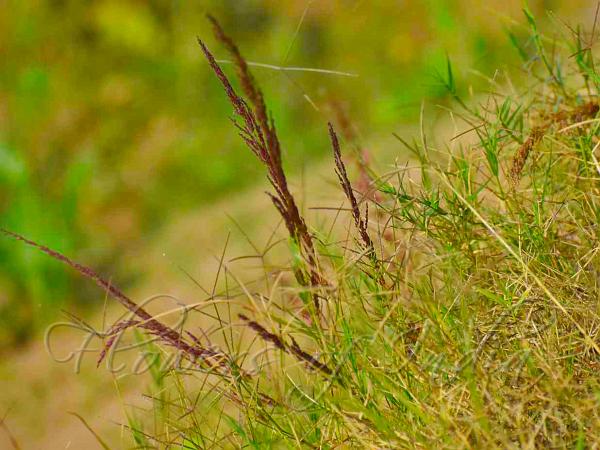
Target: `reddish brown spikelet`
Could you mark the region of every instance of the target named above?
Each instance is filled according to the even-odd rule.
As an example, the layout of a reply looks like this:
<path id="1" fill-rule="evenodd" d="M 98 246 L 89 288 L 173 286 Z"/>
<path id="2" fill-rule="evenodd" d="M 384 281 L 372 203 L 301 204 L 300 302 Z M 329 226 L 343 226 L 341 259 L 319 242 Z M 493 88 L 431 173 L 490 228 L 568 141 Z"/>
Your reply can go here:
<path id="1" fill-rule="evenodd" d="M 111 296 L 118 301 L 128 310 L 143 320 L 135 325 L 147 330 L 152 334 L 159 337 L 164 342 L 183 352 L 190 360 L 202 362 L 212 367 L 225 368 L 225 363 L 228 359 L 226 355 L 221 353 L 191 345 L 176 331 L 153 318 L 147 311 L 127 297 L 124 293 L 111 283 L 104 279 L 93 270 L 74 261 L 60 253 L 26 238 L 16 233 L 2 229 L 0 229 L 2 233 L 37 249 L 57 260 L 71 267 L 87 278 L 91 279 Z M 121 323 L 112 328 L 116 334 L 132 324 L 130 323 Z M 218 364 L 214 363 L 214 359 L 218 359 Z M 105 350 L 101 357 L 105 357 Z"/>
<path id="2" fill-rule="evenodd" d="M 221 27 L 213 17 L 209 16 L 215 36 L 226 48 L 231 55 L 243 90 L 251 106 L 242 97 L 237 94 L 216 60 L 201 40 L 199 42 L 211 68 L 221 82 L 228 97 L 240 122 L 235 123 L 241 137 L 249 148 L 261 161 L 267 169 L 267 177 L 276 194 L 269 194 L 274 205 L 284 220 L 290 236 L 299 244 L 308 266 L 310 274 L 308 280 L 304 278 L 302 274 L 296 273 L 299 282 L 305 285 L 317 286 L 323 283 L 316 266 L 316 257 L 312 237 L 303 218 L 300 213 L 294 198 L 289 189 L 286 176 L 282 166 L 280 142 L 278 138 L 274 122 L 269 120 L 263 96 L 257 86 L 245 60 L 231 39 L 226 35 Z"/>
<path id="3" fill-rule="evenodd" d="M 335 123 L 341 135 L 345 140 L 354 144 L 359 150 L 360 156 L 356 161 L 359 174 L 359 179 L 354 183 L 355 191 L 360 193 L 366 199 L 376 202 L 381 201 L 381 196 L 377 189 L 371 187 L 372 181 L 372 177 L 368 170 L 370 157 L 368 150 L 360 145 L 357 134 L 343 104 L 333 97 L 329 103 L 335 116 Z"/>
<path id="4" fill-rule="evenodd" d="M 245 126 L 244 130 L 249 130 L 252 134 L 257 126 L 253 115 L 245 101 L 239 96 L 238 96 L 233 87 L 213 56 L 203 42 L 198 38 L 198 42 L 210 66 L 217 77 L 222 84 L 226 93 L 229 98 L 230 102 L 233 106 L 236 114 L 245 121 Z"/>
<path id="5" fill-rule="evenodd" d="M 519 148 L 513 158 L 512 165 L 510 173 L 513 183 L 517 183 L 530 153 L 535 146 L 543 137 L 545 133 L 545 127 L 535 127 L 526 140 Z"/>
<path id="6" fill-rule="evenodd" d="M 238 317 L 242 320 L 264 340 L 271 343 L 281 350 L 286 352 L 286 346 L 282 339 L 278 336 L 268 331 L 258 323 L 250 319 L 243 314 L 238 314 Z"/>
<path id="7" fill-rule="evenodd" d="M 113 345 L 119 334 L 128 328 L 136 326 L 140 324 L 140 321 L 136 320 L 125 320 L 115 324 L 105 335 L 108 336 L 108 339 L 104 345 L 102 350 L 97 361 L 97 366 L 99 366 Z"/>
<path id="8" fill-rule="evenodd" d="M 332 124 L 329 122 L 329 132 L 331 140 L 335 162 L 337 175 L 341 186 L 350 203 L 351 211 L 356 227 L 359 232 L 361 239 L 367 250 L 368 254 L 371 258 L 375 258 L 375 252 L 373 243 L 368 233 L 368 209 L 366 210 L 364 219 L 361 215 L 357 200 L 348 177 L 345 165 L 342 159 L 339 141 Z"/>
<path id="9" fill-rule="evenodd" d="M 269 128 L 267 110 L 261 90 L 257 86 L 253 76 L 249 70 L 247 63 L 241 54 L 238 48 L 230 37 L 226 35 L 224 31 L 218 22 L 210 13 L 207 17 L 211 23 L 213 28 L 213 33 L 217 40 L 223 44 L 233 59 L 234 64 L 236 68 L 238 78 L 244 94 L 249 100 L 254 107 L 255 114 L 264 131 Z"/>
<path id="10" fill-rule="evenodd" d="M 296 341 L 292 338 L 292 344 L 290 345 L 285 342 L 282 338 L 270 332 L 257 322 L 250 319 L 243 314 L 238 314 L 238 317 L 242 320 L 265 341 L 273 344 L 280 350 L 294 356 L 299 360 L 306 363 L 311 367 L 329 375 L 333 373 L 331 369 L 326 365 L 322 363 L 300 348 Z"/>
<path id="11" fill-rule="evenodd" d="M 515 186 L 518 182 L 525 165 L 532 150 L 543 138 L 546 133 L 553 125 L 557 124 L 563 126 L 595 117 L 600 110 L 600 105 L 594 102 L 588 102 L 576 108 L 572 111 L 560 111 L 551 115 L 541 126 L 534 127 L 525 141 L 518 149 L 513 158 L 510 173 L 511 180 Z"/>
<path id="12" fill-rule="evenodd" d="M 330 375 L 334 372 L 326 365 L 317 360 L 309 354 L 303 350 L 301 348 L 293 337 L 291 337 L 292 343 L 290 350 L 298 359 L 306 362 L 312 367 L 317 369 L 328 375 Z"/>
<path id="13" fill-rule="evenodd" d="M 124 307 L 144 320 L 151 320 L 151 315 L 132 301 L 111 283 L 105 280 L 94 271 L 87 267 L 73 261 L 67 257 L 47 247 L 30 240 L 16 233 L 2 229 L 1 231 L 6 235 L 23 242 L 45 253 L 53 258 L 66 264 L 73 268 L 84 276 L 94 281 L 100 287 L 121 303 Z"/>

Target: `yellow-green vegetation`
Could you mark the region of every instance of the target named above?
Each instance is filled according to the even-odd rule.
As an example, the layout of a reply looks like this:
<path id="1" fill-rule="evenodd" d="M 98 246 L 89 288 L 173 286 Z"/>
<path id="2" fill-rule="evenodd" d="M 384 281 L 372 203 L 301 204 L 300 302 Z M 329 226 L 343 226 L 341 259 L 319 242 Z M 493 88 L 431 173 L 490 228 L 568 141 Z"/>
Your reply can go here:
<path id="1" fill-rule="evenodd" d="M 45 292 L 41 275 L 56 276 L 59 289 L 70 289 L 57 260 L 81 276 L 80 286 L 99 285 L 102 294 L 129 313 L 96 337 L 104 339 L 97 363 L 110 361 L 121 346 L 133 342 L 142 359 L 127 379 L 130 390 L 135 371 L 143 368 L 150 385 L 143 393 L 151 409 L 126 408 L 128 423 L 121 427 L 133 448 L 594 448 L 600 441 L 600 342 L 598 338 L 600 286 L 600 190 L 600 81 L 594 53 L 596 21 L 586 30 L 553 19 L 559 34 L 549 38 L 529 8 L 524 8 L 524 24 L 506 37 L 521 65 L 497 71 L 467 89 L 456 68 L 464 66 L 443 55 L 436 63 L 435 90 L 454 133 L 430 134 L 424 105 L 420 112 L 420 132 L 412 136 L 396 132 L 395 161 L 373 163 L 353 125 L 355 112 L 323 98 L 331 114 L 295 124 L 293 107 L 281 102 L 270 109 L 275 92 L 261 89 L 260 70 L 242 50 L 244 35 L 231 39 L 227 23 L 208 16 L 215 40 L 199 39 L 195 58 L 205 57 L 203 82 L 212 94 L 210 116 L 215 132 L 240 141 L 239 149 L 220 163 L 253 165 L 268 184 L 268 195 L 281 221 L 262 248 L 249 241 L 255 252 L 238 258 L 252 263 L 252 279 L 231 269 L 236 258 L 225 251 L 217 258 L 213 284 L 197 283 L 197 299 L 190 305 L 168 296 L 175 306 L 160 311 L 131 297 L 117 281 L 71 259 L 71 248 L 88 238 L 76 229 L 62 247 L 18 225 L 30 207 L 46 213 L 27 189 L 35 188 L 16 153 L 5 152 L 8 183 L 18 179 L 22 201 L 6 206 L 6 262 L 19 253 L 23 259 L 6 274 L 34 277 L 37 293 Z M 337 204 L 319 208 L 318 221 L 307 211 L 312 198 L 301 198 L 291 181 L 296 161 L 281 149 L 298 142 L 299 149 L 327 139 L 332 178 L 340 192 Z M 134 34 L 116 28 L 102 38 L 103 46 L 116 42 L 155 58 L 152 15 L 137 16 L 122 3 L 100 3 L 93 16 L 99 27 L 109 27 L 124 16 Z M 98 181 L 87 164 L 64 165 L 73 189 L 93 211 L 103 204 L 82 195 Z M 96 431 L 77 411 L 72 415 L 103 449 L 114 444 Z M 367 102 L 360 112 L 381 125 L 380 106 Z M 171 194 L 154 179 L 157 203 Z M 240 7 L 251 26 L 260 29 L 261 20 Z M 439 2 L 432 2 L 444 23 L 453 23 Z M 73 219 L 79 220 L 78 200 L 68 196 Z M 134 212 L 154 223 L 150 205 Z M 34 222 L 69 230 L 68 214 L 64 223 Z M 132 228 L 152 235 L 161 225 Z M 244 183 L 225 182 L 221 194 Z M 183 312 L 185 320 L 173 325 L 172 315 Z M 252 223 L 235 223 L 242 234 Z M 312 98 L 297 108 L 317 107 Z M 125 245 L 135 238 L 127 237 L 113 245 Z M 31 286 L 17 276 L 14 285 Z M 134 161 L 145 161 L 144 156 L 127 155 Z M 199 172 L 217 169 L 198 165 Z M 72 317 L 82 330 L 86 323 Z M 417 90 L 407 95 L 427 95 Z"/>
<path id="2" fill-rule="evenodd" d="M 94 260 L 95 265 L 129 288 L 145 270 L 127 263 L 127 257 L 155 240 L 174 217 L 208 205 L 250 185 L 260 172 L 224 119 L 230 109 L 199 58 L 195 37 L 206 33 L 205 11 L 212 11 L 243 46 L 250 61 L 272 65 L 335 70 L 359 76 L 303 71 L 282 71 L 256 66 L 253 71 L 267 95 L 281 135 L 285 137 L 286 166 L 294 174 L 301 165 L 326 155 L 327 145 L 321 126 L 334 115 L 332 105 L 341 104 L 363 132 L 395 130 L 399 122 L 414 122 L 423 97 L 443 104 L 448 98 L 434 75 L 443 69 L 447 52 L 458 65 L 491 75 L 501 60 L 504 65 L 517 64 L 516 53 L 509 53 L 509 41 L 502 37 L 507 26 L 520 38 L 524 31 L 510 22 L 519 12 L 521 0 L 342 1 L 203 0 L 198 2 L 172 1 L 97 0 L 93 2 L 5 0 L 0 17 L 0 224 L 79 258 Z M 0 342 L 8 349 L 54 319 L 61 307 L 82 308 L 95 293 L 35 252 L 1 242 L 0 247 Z M 545 6 L 555 8 L 564 17 L 579 13 L 588 0 L 555 1 L 531 1 L 533 11 L 541 14 Z M 470 77 L 475 86 L 483 86 L 485 81 Z M 216 56 L 222 60 L 226 55 L 218 50 Z M 455 76 L 462 81 L 466 70 Z"/>
<path id="3" fill-rule="evenodd" d="M 457 130 L 453 138 L 440 140 L 423 132 L 414 139 L 398 135 L 398 144 L 413 154 L 380 171 L 363 162 L 352 184 L 345 161 L 357 143 L 343 122 L 330 125 L 331 161 L 347 202 L 325 223 L 309 224 L 287 183 L 277 127 L 269 115 L 264 97 L 236 45 L 213 19 L 215 35 L 237 68 L 238 85 L 233 85 L 203 41 L 199 44 L 233 109 L 234 129 L 263 165 L 271 186 L 271 198 L 287 230 L 288 265 L 276 267 L 264 264 L 265 278 L 250 287 L 233 274 L 222 257 L 215 286 L 189 314 L 205 314 L 212 322 L 201 332 L 194 328 L 170 328 L 100 276 L 56 252 L 11 233 L 6 233 L 73 267 L 133 313 L 135 320 L 117 322 L 106 336 L 105 351 L 115 344 L 113 338 L 133 327 L 156 339 L 145 348 L 150 359 L 152 414 L 130 416 L 129 430 L 137 448 L 587 448 L 600 442 L 599 258 L 600 183 L 598 93 L 600 85 L 593 54 L 594 33 L 566 26 L 561 40 L 550 40 L 540 33 L 532 12 L 525 10 L 530 37 L 512 40 L 528 77 L 523 85 L 514 84 L 506 72 L 496 74 L 483 95 L 465 98 L 449 59 L 439 81 L 456 103 L 450 114 Z M 160 364 L 176 352 L 186 364 Z M 256 260 L 265 262 L 265 253 L 257 250 Z"/>

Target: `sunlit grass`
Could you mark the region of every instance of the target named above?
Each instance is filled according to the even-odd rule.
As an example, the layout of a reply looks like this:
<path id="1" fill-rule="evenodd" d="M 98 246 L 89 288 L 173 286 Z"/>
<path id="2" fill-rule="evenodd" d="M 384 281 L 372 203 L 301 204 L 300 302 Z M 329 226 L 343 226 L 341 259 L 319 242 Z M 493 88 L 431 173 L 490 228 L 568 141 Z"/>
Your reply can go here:
<path id="1" fill-rule="evenodd" d="M 202 49 L 234 109 L 235 130 L 263 164 L 271 184 L 273 202 L 288 230 L 289 266 L 265 267 L 264 288 L 249 287 L 222 260 L 209 300 L 227 301 L 227 308 L 206 303 L 215 327 L 202 334 L 170 329 L 136 306 L 120 291 L 89 270 L 48 249 L 41 249 L 91 278 L 142 320 L 134 324 L 116 324 L 113 335 L 133 326 L 144 329 L 164 345 L 151 371 L 154 414 L 144 418 L 131 417 L 129 427 L 137 447 L 222 448 L 587 448 L 600 441 L 599 385 L 600 345 L 598 338 L 600 181 L 597 76 L 588 33 L 567 30 L 565 39 L 549 48 L 531 13 L 525 12 L 532 38 L 524 44 L 513 37 L 531 84 L 516 88 L 506 73 L 492 79 L 485 97 L 462 98 L 449 60 L 440 81 L 457 103 L 451 114 L 459 132 L 447 143 L 423 132 L 414 139 L 398 136 L 398 143 L 414 155 L 408 162 L 400 160 L 380 172 L 362 165 L 358 183 L 351 184 L 344 161 L 347 150 L 356 144 L 341 122 L 331 128 L 332 158 L 347 203 L 326 226 L 312 227 L 307 224 L 286 181 L 278 137 L 260 93 L 241 56 L 217 25 L 216 35 L 232 54 L 245 98 L 238 94 L 203 43 Z M 184 370 L 158 370 L 160 360 L 175 349 L 195 364 Z"/>

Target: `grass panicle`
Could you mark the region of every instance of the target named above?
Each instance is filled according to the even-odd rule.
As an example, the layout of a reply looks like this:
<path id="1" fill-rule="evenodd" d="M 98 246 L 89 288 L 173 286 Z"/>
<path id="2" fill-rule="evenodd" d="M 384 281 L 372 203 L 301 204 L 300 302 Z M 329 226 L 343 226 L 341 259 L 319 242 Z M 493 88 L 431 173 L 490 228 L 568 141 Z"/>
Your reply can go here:
<path id="1" fill-rule="evenodd" d="M 463 91 L 449 61 L 442 81 L 460 111 L 449 116 L 458 133 L 446 142 L 444 132 L 427 135 L 424 112 L 419 133 L 412 138 L 397 136 L 408 149 L 381 173 L 369 166 L 369 183 L 378 193 L 357 199 L 342 158 L 340 142 L 331 124 L 329 132 L 337 177 L 359 237 L 348 244 L 332 222 L 310 233 L 291 193 L 281 162 L 280 142 L 263 97 L 236 45 L 210 17 L 215 35 L 232 56 L 244 96 L 240 96 L 202 41 L 199 45 L 234 109 L 234 121 L 244 142 L 263 163 L 274 192 L 270 196 L 295 244 L 300 248 L 306 267 L 295 283 L 282 276 L 289 264 L 265 265 L 265 288 L 250 289 L 228 269 L 223 274 L 229 321 L 219 314 L 215 320 L 229 353 L 223 354 L 225 377 L 166 369 L 155 376 L 154 411 L 143 420 L 130 420 L 133 439 L 138 446 L 197 448 L 347 448 L 468 449 L 596 448 L 600 438 L 600 355 L 599 349 L 600 299 L 600 167 L 597 154 L 600 132 L 593 45 L 577 30 L 574 44 L 564 42 L 550 49 L 531 12 L 526 11 L 531 37 L 522 43 L 512 31 L 508 34 L 525 62 L 526 81 L 520 84 L 500 75 L 490 81 L 491 95 L 462 99 Z M 167 328 L 92 270 L 17 234 L 4 232 L 69 265 L 95 282 L 137 317 L 113 325 L 104 352 L 110 349 L 115 335 L 133 326 L 160 337 L 158 344 L 182 350 L 191 360 L 212 360 L 207 348 L 193 335 Z M 318 317 L 306 294 L 317 290 L 324 306 Z M 361 212 L 361 202 L 368 202 L 373 220 Z M 379 282 L 380 276 L 393 281 L 390 286 Z M 239 311 L 253 310 L 252 319 Z"/>
<path id="2" fill-rule="evenodd" d="M 553 125 L 566 126 L 576 124 L 582 121 L 595 118 L 600 108 L 600 106 L 595 101 L 591 101 L 579 106 L 570 112 L 562 111 L 549 115 L 551 116 L 542 125 L 538 125 L 533 128 L 525 141 L 518 149 L 513 158 L 510 172 L 510 176 L 514 184 L 518 183 L 519 179 L 529 155 L 535 146 L 542 140 L 544 136 Z"/>
<path id="3" fill-rule="evenodd" d="M 108 349 L 112 345 L 113 337 L 127 328 L 134 325 L 141 328 L 158 337 L 165 343 L 180 351 L 194 362 L 205 364 L 210 367 L 219 367 L 225 370 L 230 360 L 226 355 L 211 349 L 206 349 L 190 343 L 178 332 L 155 319 L 145 309 L 138 305 L 113 284 L 103 278 L 92 269 L 74 261 L 62 254 L 43 245 L 39 244 L 16 233 L 2 229 L 2 233 L 35 248 L 74 269 L 84 277 L 93 281 L 109 295 L 120 303 L 126 309 L 141 319 L 141 321 L 127 321 L 116 324 L 109 333 L 109 340 L 102 352 L 98 364 L 103 359 Z"/>
<path id="4" fill-rule="evenodd" d="M 295 340 L 291 338 L 292 343 L 288 344 L 280 337 L 270 332 L 257 322 L 250 319 L 243 314 L 238 314 L 238 317 L 243 321 L 263 339 L 264 341 L 272 343 L 275 347 L 284 352 L 291 354 L 301 361 L 307 363 L 308 366 L 312 368 L 317 369 L 330 376 L 333 372 L 326 364 L 322 363 L 303 350 Z"/>
<path id="5" fill-rule="evenodd" d="M 319 286 L 324 282 L 318 271 L 313 239 L 295 201 L 294 197 L 290 191 L 285 173 L 282 164 L 281 147 L 273 119 L 269 119 L 262 93 L 257 86 L 245 60 L 241 55 L 237 47 L 225 33 L 219 24 L 213 17 L 209 16 L 216 39 L 223 44 L 226 49 L 232 56 L 244 94 L 248 97 L 248 102 L 238 95 L 212 54 L 200 39 L 199 43 L 211 68 L 221 82 L 239 120 L 236 125 L 244 142 L 266 167 L 269 180 L 275 192 L 269 195 L 274 205 L 284 220 L 291 238 L 300 245 L 308 266 L 309 276 L 307 280 L 299 271 L 297 275 L 299 281 L 305 285 Z M 317 306 L 319 297 L 314 296 Z"/>
<path id="6" fill-rule="evenodd" d="M 374 246 L 368 231 L 368 204 L 367 204 L 364 218 L 360 211 L 358 202 L 355 195 L 346 170 L 341 154 L 341 150 L 338 138 L 331 122 L 329 125 L 329 131 L 333 152 L 337 177 L 346 197 L 350 203 L 351 213 L 356 227 L 363 243 L 368 252 L 369 257 L 376 259 Z"/>

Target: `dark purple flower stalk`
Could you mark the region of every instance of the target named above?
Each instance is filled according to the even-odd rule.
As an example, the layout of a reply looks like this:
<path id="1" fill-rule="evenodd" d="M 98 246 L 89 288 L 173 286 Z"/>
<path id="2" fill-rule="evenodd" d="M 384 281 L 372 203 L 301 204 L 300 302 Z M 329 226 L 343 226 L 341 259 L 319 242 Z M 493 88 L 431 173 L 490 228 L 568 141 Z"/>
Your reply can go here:
<path id="1" fill-rule="evenodd" d="M 265 341 L 271 343 L 280 350 L 294 356 L 299 360 L 306 363 L 311 367 L 330 376 L 333 372 L 326 364 L 322 363 L 303 350 L 293 338 L 291 338 L 293 344 L 288 344 L 280 337 L 275 334 L 270 332 L 257 322 L 250 319 L 243 314 L 238 314 L 238 317 L 242 320 Z"/>
<path id="2" fill-rule="evenodd" d="M 296 277 L 301 284 L 315 287 L 324 284 L 323 280 L 317 270 L 317 260 L 312 237 L 303 218 L 300 213 L 294 198 L 290 191 L 282 164 L 280 143 L 273 120 L 269 118 L 262 93 L 257 86 L 245 60 L 234 43 L 224 32 L 220 25 L 212 16 L 208 16 L 213 26 L 214 35 L 225 47 L 232 57 L 242 89 L 249 102 L 237 94 L 226 76 L 212 54 L 200 39 L 199 43 L 211 68 L 221 83 L 234 109 L 235 114 L 238 119 L 235 123 L 241 137 L 248 147 L 266 167 L 268 179 L 276 194 L 269 194 L 274 205 L 284 220 L 287 229 L 291 237 L 300 247 L 309 268 L 309 275 L 308 279 L 301 273 L 297 272 Z M 315 294 L 315 304 L 318 308 L 318 298 Z"/>
<path id="3" fill-rule="evenodd" d="M 358 203 L 348 176 L 346 168 L 341 155 L 341 150 L 338 138 L 332 124 L 329 122 L 329 131 L 336 168 L 336 172 L 341 186 L 346 196 L 350 203 L 351 211 L 355 225 L 358 231 L 363 244 L 366 249 L 367 255 L 371 260 L 377 269 L 380 269 L 380 263 L 376 255 L 373 242 L 368 233 L 368 204 L 366 207 L 364 218 L 361 214 Z M 379 281 L 384 282 L 380 274 Z"/>
<path id="4" fill-rule="evenodd" d="M 230 359 L 226 354 L 201 347 L 196 344 L 190 344 L 176 331 L 153 318 L 147 311 L 127 297 L 124 293 L 111 283 L 103 278 L 90 268 L 77 263 L 60 253 L 26 238 L 16 233 L 2 229 L 0 229 L 2 233 L 26 244 L 34 247 L 53 258 L 71 267 L 85 277 L 90 279 L 131 312 L 141 319 L 135 325 L 146 330 L 159 338 L 165 343 L 179 350 L 194 362 L 200 362 L 212 368 L 226 369 L 227 363 Z M 109 348 L 114 341 L 114 336 L 124 329 L 132 325 L 130 321 L 115 325 L 111 331 L 113 335 L 107 344 Z M 100 358 L 104 357 L 108 348 L 106 346 Z"/>

